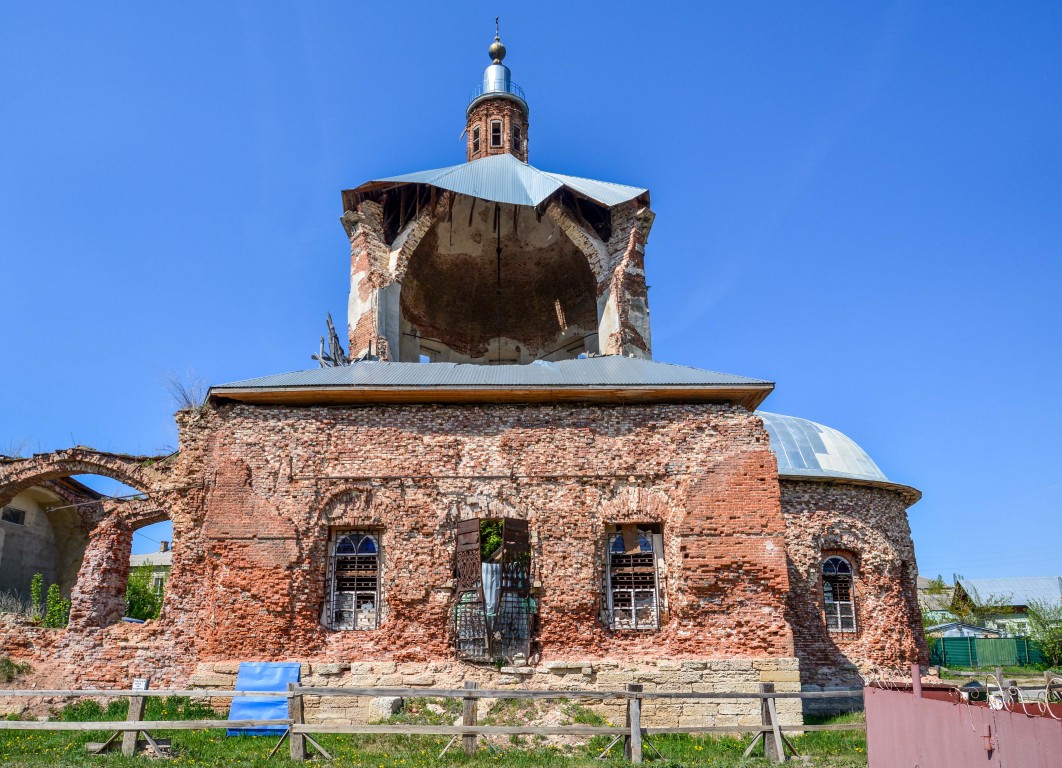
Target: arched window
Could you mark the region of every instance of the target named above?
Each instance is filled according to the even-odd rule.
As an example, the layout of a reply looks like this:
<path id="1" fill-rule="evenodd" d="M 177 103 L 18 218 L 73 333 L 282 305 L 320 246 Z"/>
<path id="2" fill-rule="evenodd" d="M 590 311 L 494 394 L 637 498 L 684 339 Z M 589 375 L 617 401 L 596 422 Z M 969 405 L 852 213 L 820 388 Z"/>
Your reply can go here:
<path id="1" fill-rule="evenodd" d="M 481 144 L 481 130 L 479 125 L 473 127 L 471 140 L 472 144 L 472 154 L 477 154 L 480 152 Z"/>
<path id="2" fill-rule="evenodd" d="M 831 556 L 824 561 L 822 567 L 822 579 L 823 597 L 827 629 L 831 631 L 852 632 L 856 631 L 856 622 L 853 593 L 853 570 L 848 560 L 839 556 Z"/>
<path id="3" fill-rule="evenodd" d="M 659 525 L 653 524 L 637 525 L 628 524 L 619 526 L 620 530 L 607 534 L 607 598 L 608 624 L 610 628 L 621 630 L 654 630 L 660 628 L 660 601 L 658 577 L 659 555 L 662 541 Z"/>
<path id="4" fill-rule="evenodd" d="M 503 147 L 503 124 L 501 120 L 492 120 L 490 123 L 490 146 L 494 148 Z"/>
<path id="5" fill-rule="evenodd" d="M 328 590 L 329 604 L 326 613 L 326 622 L 332 629 L 361 630 L 377 628 L 379 616 L 380 556 L 377 534 L 363 531 L 341 531 L 335 533 L 331 548 L 329 567 L 330 584 Z"/>

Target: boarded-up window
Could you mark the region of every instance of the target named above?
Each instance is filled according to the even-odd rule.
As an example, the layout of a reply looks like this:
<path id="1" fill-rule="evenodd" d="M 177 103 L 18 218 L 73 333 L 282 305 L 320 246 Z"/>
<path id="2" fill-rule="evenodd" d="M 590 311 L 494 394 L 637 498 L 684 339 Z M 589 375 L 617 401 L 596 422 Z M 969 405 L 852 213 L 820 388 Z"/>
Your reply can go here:
<path id="1" fill-rule="evenodd" d="M 607 617 L 610 628 L 618 630 L 657 630 L 660 625 L 660 594 L 658 574 L 662 539 L 658 524 L 645 525 L 625 524 L 607 534 Z"/>
<path id="2" fill-rule="evenodd" d="M 532 576 L 529 532 L 526 520 L 504 518 L 491 520 L 481 519 L 466 520 L 458 522 L 455 561 L 456 604 L 454 610 L 454 636 L 455 650 L 459 658 L 476 661 L 511 660 L 518 655 L 529 656 L 536 611 L 531 595 Z"/>
<path id="3" fill-rule="evenodd" d="M 823 562 L 822 573 L 823 597 L 827 630 L 833 631 L 852 632 L 856 631 L 856 622 L 853 595 L 853 571 L 849 562 L 844 557 L 830 556 Z"/>
<path id="4" fill-rule="evenodd" d="M 325 623 L 333 629 L 346 630 L 364 630 L 377 628 L 379 622 L 380 550 L 378 533 L 365 531 L 336 531 L 330 546 L 328 595 Z"/>

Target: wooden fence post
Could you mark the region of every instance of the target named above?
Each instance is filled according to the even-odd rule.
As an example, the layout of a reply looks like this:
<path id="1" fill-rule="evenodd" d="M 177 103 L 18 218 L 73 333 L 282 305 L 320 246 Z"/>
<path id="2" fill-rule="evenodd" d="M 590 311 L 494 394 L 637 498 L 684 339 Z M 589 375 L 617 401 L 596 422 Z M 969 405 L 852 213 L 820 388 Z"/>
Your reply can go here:
<path id="1" fill-rule="evenodd" d="M 127 720 L 132 721 L 143 721 L 146 704 L 146 698 L 142 696 L 133 696 L 129 700 Z M 122 754 L 128 756 L 134 756 L 137 752 L 137 744 L 139 736 L 139 731 L 125 731 L 122 737 Z M 146 691 L 149 682 L 145 680 L 143 686 Z"/>
<path id="2" fill-rule="evenodd" d="M 761 700 L 761 722 L 764 727 L 770 727 L 770 732 L 763 732 L 764 753 L 766 758 L 773 763 L 783 763 L 785 759 L 784 747 L 777 721 L 777 714 L 774 697 L 766 697 Z M 766 694 L 775 692 L 775 687 L 773 683 L 759 683 L 759 691 Z"/>
<path id="3" fill-rule="evenodd" d="M 304 734 L 294 732 L 294 726 L 304 724 L 304 716 L 303 695 L 294 693 L 296 687 L 296 683 L 288 683 L 288 706 L 289 726 L 291 730 L 289 734 L 290 759 L 296 761 L 304 761 L 309 757 Z"/>
<path id="4" fill-rule="evenodd" d="M 627 724 L 630 730 L 629 735 L 625 737 L 624 754 L 634 765 L 643 763 L 641 716 L 642 697 L 633 697 L 628 699 L 627 712 Z M 643 691 L 643 686 L 639 684 L 628 684 L 626 687 L 628 692 L 639 693 Z"/>
<path id="5" fill-rule="evenodd" d="M 462 724 L 465 726 L 475 726 L 478 722 L 478 712 L 477 699 L 472 697 L 464 697 L 462 700 L 463 704 L 462 715 Z M 477 734 L 464 734 L 462 739 L 463 751 L 470 755 L 475 754 L 477 747 Z M 463 685 L 464 689 L 478 689 L 478 683 L 474 681 L 465 681 Z"/>

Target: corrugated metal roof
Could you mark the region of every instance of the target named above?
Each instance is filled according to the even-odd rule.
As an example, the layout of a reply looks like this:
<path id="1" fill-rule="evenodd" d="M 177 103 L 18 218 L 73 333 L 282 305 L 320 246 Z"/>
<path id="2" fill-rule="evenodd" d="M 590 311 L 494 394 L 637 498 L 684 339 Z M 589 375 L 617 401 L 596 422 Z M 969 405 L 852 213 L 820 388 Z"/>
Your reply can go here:
<path id="1" fill-rule="evenodd" d="M 506 153 L 478 159 L 459 165 L 389 177 L 368 182 L 355 190 L 359 190 L 368 185 L 383 183 L 422 183 L 489 201 L 519 205 L 536 206 L 562 187 L 566 187 L 605 206 L 611 207 L 633 199 L 645 193 L 646 189 L 542 171 L 521 161 L 511 154 Z"/>
<path id="2" fill-rule="evenodd" d="M 1042 577 L 992 578 L 982 579 L 959 579 L 958 583 L 966 593 L 981 601 L 985 601 L 991 598 L 1003 598 L 1010 606 L 1027 606 L 1035 602 L 1043 602 L 1057 604 L 1062 601 L 1062 576 Z"/>
<path id="3" fill-rule="evenodd" d="M 598 357 L 550 362 L 540 361 L 525 365 L 505 365 L 493 366 L 451 363 L 419 363 L 363 361 L 346 366 L 317 368 L 244 380 L 211 387 L 211 395 L 223 395 L 227 389 L 285 388 L 424 387 L 560 387 L 681 386 L 772 386 L 770 382 L 740 376 L 621 356 Z"/>
<path id="4" fill-rule="evenodd" d="M 878 482 L 890 482 L 865 451 L 846 435 L 832 428 L 801 418 L 758 411 L 770 438 L 770 447 L 777 457 L 779 473 L 783 475 L 848 478 Z"/>

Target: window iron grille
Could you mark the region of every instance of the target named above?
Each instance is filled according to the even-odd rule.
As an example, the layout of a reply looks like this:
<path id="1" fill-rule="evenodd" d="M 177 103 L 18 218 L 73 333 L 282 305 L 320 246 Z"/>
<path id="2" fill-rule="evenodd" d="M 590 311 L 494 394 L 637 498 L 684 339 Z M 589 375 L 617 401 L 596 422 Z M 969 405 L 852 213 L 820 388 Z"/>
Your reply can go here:
<path id="1" fill-rule="evenodd" d="M 607 566 L 608 600 L 607 613 L 610 628 L 618 630 L 657 630 L 660 624 L 660 609 L 657 554 L 653 542 L 653 533 L 648 530 L 609 533 Z"/>
<path id="2" fill-rule="evenodd" d="M 374 533 L 356 532 L 340 532 L 333 544 L 330 559 L 330 596 L 328 616 L 331 628 L 339 630 L 371 630 L 379 626 L 380 564 L 379 541 Z"/>
<path id="3" fill-rule="evenodd" d="M 832 556 L 823 561 L 822 572 L 822 583 L 825 617 L 827 629 L 831 631 L 848 632 L 855 632 L 857 628 L 854 606 L 853 591 L 853 571 L 849 562 L 844 557 Z"/>

